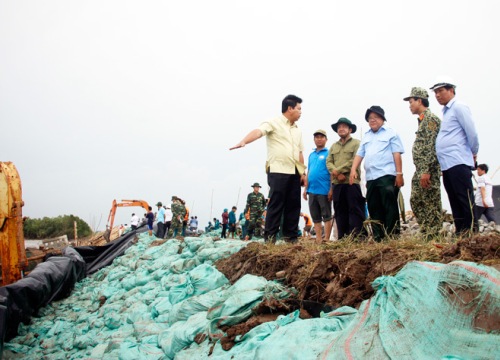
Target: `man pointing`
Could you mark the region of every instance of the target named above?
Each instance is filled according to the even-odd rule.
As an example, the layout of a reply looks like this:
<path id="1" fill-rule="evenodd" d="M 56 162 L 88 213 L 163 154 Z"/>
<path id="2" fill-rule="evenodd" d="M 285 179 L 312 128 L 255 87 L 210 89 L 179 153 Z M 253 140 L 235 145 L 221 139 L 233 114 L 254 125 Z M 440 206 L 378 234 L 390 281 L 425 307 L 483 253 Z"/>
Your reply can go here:
<path id="1" fill-rule="evenodd" d="M 298 225 L 300 216 L 301 196 L 300 186 L 305 180 L 305 170 L 303 154 L 303 146 L 302 133 L 296 124 L 301 115 L 301 107 L 302 99 L 294 95 L 287 95 L 282 102 L 282 115 L 271 120 L 263 122 L 258 128 L 251 131 L 237 144 L 229 150 L 241 148 L 263 136 L 267 137 L 267 152 L 266 171 L 270 188 L 269 200 L 266 219 L 264 237 L 265 241 L 275 241 L 280 228 L 281 217 L 283 217 L 282 231 L 286 242 L 297 243 L 298 235 Z"/>

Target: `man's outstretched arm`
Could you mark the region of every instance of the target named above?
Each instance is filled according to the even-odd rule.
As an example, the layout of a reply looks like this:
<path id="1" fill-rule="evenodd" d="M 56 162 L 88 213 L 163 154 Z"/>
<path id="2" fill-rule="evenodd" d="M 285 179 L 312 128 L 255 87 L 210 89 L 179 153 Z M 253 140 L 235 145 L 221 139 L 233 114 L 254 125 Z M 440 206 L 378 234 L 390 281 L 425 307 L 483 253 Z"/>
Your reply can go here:
<path id="1" fill-rule="evenodd" d="M 258 139 L 263 135 L 261 130 L 259 129 L 254 129 L 249 133 L 237 144 L 228 150 L 232 150 L 244 147 L 245 145 L 250 143 Z"/>

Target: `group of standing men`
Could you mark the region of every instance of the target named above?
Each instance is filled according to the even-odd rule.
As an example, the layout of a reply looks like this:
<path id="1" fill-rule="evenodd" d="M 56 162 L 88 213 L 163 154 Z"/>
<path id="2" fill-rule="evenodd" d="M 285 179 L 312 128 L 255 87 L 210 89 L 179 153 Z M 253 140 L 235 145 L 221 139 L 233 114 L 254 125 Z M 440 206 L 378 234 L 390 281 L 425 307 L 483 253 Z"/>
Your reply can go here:
<path id="1" fill-rule="evenodd" d="M 277 118 L 267 121 L 249 133 L 230 150 L 241 148 L 263 136 L 267 137 L 267 156 L 266 169 L 270 190 L 264 236 L 265 241 L 275 241 L 281 224 L 285 242 L 296 242 L 300 208 L 300 185 L 305 186 L 303 197 L 308 201 L 318 241 L 329 240 L 333 223 L 331 206 L 332 200 L 339 239 L 345 236 L 365 236 L 364 222 L 366 218 L 365 199 L 361 190 L 360 164 L 364 160 L 366 187 L 366 202 L 374 239 L 379 241 L 386 236 L 400 233 L 398 197 L 400 188 L 404 185 L 402 165 L 403 144 L 398 134 L 386 124 L 385 110 L 375 104 L 366 110 L 365 118 L 369 126 L 361 141 L 351 137 L 358 127 L 344 116 L 331 126 L 340 138 L 326 151 L 327 133 L 320 129 L 313 134 L 316 147 L 310 155 L 307 174 L 304 163 L 302 134 L 296 124 L 301 115 L 301 98 L 289 94 L 282 102 L 282 115 Z M 439 104 L 443 106 L 443 121 L 429 110 L 429 95 L 425 89 L 417 87 L 412 88 L 409 96 L 402 99 L 409 102 L 410 111 L 418 117 L 418 127 L 412 150 L 415 172 L 413 176 L 410 203 L 424 236 L 429 239 L 437 235 L 442 227 L 442 213 L 440 187 L 441 173 L 451 207 L 457 234 L 473 231 L 478 225 L 473 213 L 472 169 L 474 169 L 479 145 L 477 133 L 468 107 L 455 99 L 455 83 L 445 78 L 431 87 Z M 325 231 L 322 238 L 322 223 Z"/>
<path id="2" fill-rule="evenodd" d="M 150 205 L 149 210 L 146 216 L 147 224 L 150 237 L 153 235 L 153 226 L 155 219 L 157 223 L 156 237 L 161 238 L 170 238 L 182 235 L 185 230 L 189 216 L 189 211 L 185 205 L 184 201 L 176 196 L 172 196 L 172 201 L 171 205 L 163 205 L 161 201 L 156 204 L 158 210 L 155 216 Z"/>

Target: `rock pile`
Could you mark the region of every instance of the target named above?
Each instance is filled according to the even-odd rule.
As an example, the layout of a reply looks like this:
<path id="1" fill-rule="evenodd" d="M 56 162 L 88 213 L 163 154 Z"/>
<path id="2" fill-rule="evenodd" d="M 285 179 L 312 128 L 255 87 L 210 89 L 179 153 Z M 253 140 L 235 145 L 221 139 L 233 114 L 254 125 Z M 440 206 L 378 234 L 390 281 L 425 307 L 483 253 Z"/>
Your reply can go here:
<path id="1" fill-rule="evenodd" d="M 401 220 L 401 229 L 402 233 L 407 234 L 414 236 L 418 235 L 420 228 L 415 216 L 410 210 L 405 213 L 405 221 Z M 453 223 L 453 219 L 451 215 L 445 212 L 443 215 L 443 226 L 441 231 L 443 236 L 447 238 L 452 236 L 455 232 L 455 228 Z M 500 225 L 498 225 L 494 222 L 486 222 L 481 219 L 478 221 L 479 227 L 479 234 L 489 234 L 500 233 Z"/>

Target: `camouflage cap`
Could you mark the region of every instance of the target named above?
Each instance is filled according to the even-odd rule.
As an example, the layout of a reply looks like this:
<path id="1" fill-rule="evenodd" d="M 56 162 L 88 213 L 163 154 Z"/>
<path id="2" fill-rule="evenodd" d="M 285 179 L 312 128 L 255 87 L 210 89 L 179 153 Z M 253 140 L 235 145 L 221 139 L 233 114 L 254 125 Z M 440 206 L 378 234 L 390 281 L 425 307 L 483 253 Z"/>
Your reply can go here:
<path id="1" fill-rule="evenodd" d="M 403 100 L 405 101 L 409 101 L 411 98 L 415 98 L 428 99 L 429 97 L 427 90 L 423 89 L 425 88 L 417 87 L 413 87 L 409 96 L 404 98 Z"/>

